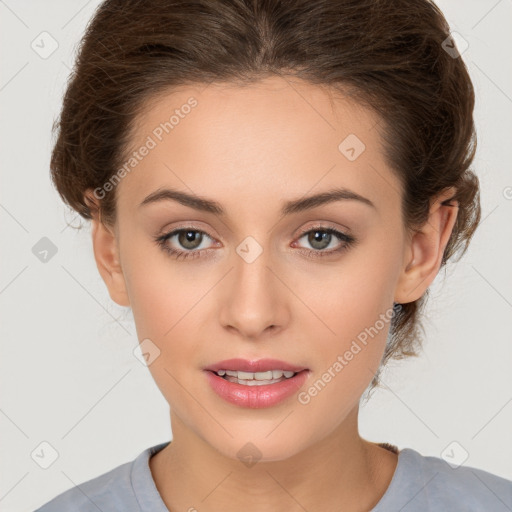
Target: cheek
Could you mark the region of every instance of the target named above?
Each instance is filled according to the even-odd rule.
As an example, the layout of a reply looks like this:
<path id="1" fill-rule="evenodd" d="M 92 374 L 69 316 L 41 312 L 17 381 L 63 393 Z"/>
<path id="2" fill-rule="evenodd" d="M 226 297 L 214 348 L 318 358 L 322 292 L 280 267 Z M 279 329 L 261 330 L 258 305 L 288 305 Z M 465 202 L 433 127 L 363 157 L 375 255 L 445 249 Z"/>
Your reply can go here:
<path id="1" fill-rule="evenodd" d="M 180 273 L 180 267 L 149 239 L 149 235 L 138 234 L 135 229 L 134 233 L 121 238 L 120 252 L 123 256 L 122 261 L 123 272 L 138 335 L 140 340 L 147 338 L 154 339 L 158 346 L 175 331 L 179 321 L 197 300 L 198 289 L 193 282 L 185 281 Z"/>
<path id="2" fill-rule="evenodd" d="M 151 361 L 148 368 L 158 388 L 169 403 L 177 410 L 183 410 L 187 400 L 182 387 L 190 388 L 195 382 L 189 382 L 186 377 L 191 373 L 199 373 L 197 366 L 192 364 L 199 351 L 200 337 L 197 336 L 196 315 L 201 315 L 201 302 L 198 303 L 203 287 L 192 285 L 180 275 L 170 261 L 165 263 L 165 257 L 156 257 L 146 258 L 144 264 L 140 264 L 140 254 L 126 265 L 126 281 L 139 342 L 147 339 L 151 340 L 150 348 L 159 355 Z"/>
<path id="3" fill-rule="evenodd" d="M 197 361 L 205 341 L 201 328 L 201 322 L 204 321 L 208 290 L 213 286 L 212 276 L 206 281 L 202 272 L 184 272 L 184 263 L 177 264 L 158 249 L 133 243 L 133 247 L 127 247 L 125 252 L 127 256 L 123 268 L 139 342 L 148 339 L 158 348 L 160 354 L 149 364 L 149 369 L 156 383 L 166 398 L 173 397 L 181 400 L 185 383 L 188 388 L 197 385 L 195 380 L 190 381 L 189 375 L 196 377 L 200 370 Z"/>
<path id="4" fill-rule="evenodd" d="M 321 380 L 327 383 L 334 382 L 330 387 L 339 390 L 339 396 L 355 396 L 363 392 L 372 377 L 371 373 L 376 371 L 382 357 L 389 329 L 392 312 L 392 303 L 388 306 L 387 299 L 388 295 L 376 281 L 365 285 L 354 281 L 351 287 L 351 280 L 346 280 L 334 291 L 330 290 L 321 294 L 311 305 L 311 309 L 317 310 L 321 323 L 315 318 L 309 319 L 303 329 L 308 332 L 314 351 L 311 355 L 315 358 L 317 373 L 326 375 Z"/>
<path id="5" fill-rule="evenodd" d="M 325 418 L 322 427 L 323 431 L 317 433 L 320 437 L 342 422 L 359 401 L 362 395 L 369 385 L 379 367 L 384 351 L 392 315 L 392 307 L 384 303 L 382 291 L 375 282 L 370 286 L 360 286 L 353 289 L 343 288 L 336 293 L 324 294 L 317 306 L 323 305 L 322 320 L 337 334 L 333 334 L 317 322 L 308 327 L 311 339 L 310 352 L 315 364 L 315 371 L 308 385 L 298 396 L 298 401 L 303 412 L 304 428 L 318 431 L 318 426 L 313 418 L 321 417 Z M 328 332 L 323 335 L 314 335 L 315 332 Z"/>
<path id="6" fill-rule="evenodd" d="M 327 267 L 318 266 L 309 272 L 303 272 L 296 278 L 294 290 L 303 300 L 313 314 L 302 317 L 312 319 L 311 330 L 316 322 L 318 335 L 338 345 L 357 336 L 360 332 L 374 325 L 383 313 L 393 305 L 393 296 L 396 273 L 395 255 L 383 256 L 383 251 L 375 251 L 369 245 L 344 256 L 338 264 Z"/>
<path id="7" fill-rule="evenodd" d="M 309 337 L 314 347 L 314 356 L 319 364 L 318 373 L 331 372 L 321 379 L 338 397 L 347 396 L 359 396 L 366 388 L 378 368 L 384 351 L 393 313 L 393 296 L 396 277 L 399 248 L 382 239 L 376 240 L 372 243 L 367 243 L 352 254 L 348 254 L 339 265 L 313 273 L 302 275 L 297 295 L 304 298 L 308 307 L 314 314 L 304 314 L 301 322 L 303 330 L 309 333 Z M 326 404 L 330 400 L 325 396 Z"/>

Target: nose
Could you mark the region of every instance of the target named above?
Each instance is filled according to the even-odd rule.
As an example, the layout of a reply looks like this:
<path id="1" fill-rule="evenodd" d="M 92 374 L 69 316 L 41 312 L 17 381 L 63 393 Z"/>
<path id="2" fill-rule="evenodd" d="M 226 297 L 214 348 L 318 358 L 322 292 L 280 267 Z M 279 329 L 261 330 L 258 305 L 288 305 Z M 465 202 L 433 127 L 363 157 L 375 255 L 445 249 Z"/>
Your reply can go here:
<path id="1" fill-rule="evenodd" d="M 237 254 L 234 255 L 234 267 L 227 277 L 222 288 L 222 295 L 219 319 L 224 328 L 238 333 L 241 338 L 256 340 L 271 332 L 276 333 L 285 328 L 289 321 L 289 306 L 287 302 L 287 288 L 277 276 L 278 272 L 273 268 L 265 250 L 254 261 L 248 262 Z"/>

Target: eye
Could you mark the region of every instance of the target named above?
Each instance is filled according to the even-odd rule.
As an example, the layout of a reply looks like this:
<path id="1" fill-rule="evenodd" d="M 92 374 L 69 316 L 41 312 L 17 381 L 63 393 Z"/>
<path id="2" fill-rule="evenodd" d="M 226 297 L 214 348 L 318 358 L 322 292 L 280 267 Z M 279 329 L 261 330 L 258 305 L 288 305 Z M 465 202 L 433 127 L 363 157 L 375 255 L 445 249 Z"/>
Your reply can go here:
<path id="1" fill-rule="evenodd" d="M 343 233 L 334 228 L 318 226 L 302 232 L 298 240 L 306 238 L 307 243 L 313 247 L 313 250 L 304 249 L 303 252 L 313 257 L 321 256 L 328 256 L 348 249 L 348 248 L 357 241 L 353 236 Z M 333 244 L 334 241 L 334 247 L 329 250 L 324 250 Z M 336 241 L 338 241 L 338 245 L 336 248 Z"/>
<path id="2" fill-rule="evenodd" d="M 195 258 L 200 256 L 208 249 L 198 249 L 206 239 L 212 239 L 206 232 L 190 227 L 176 229 L 166 234 L 156 237 L 157 244 L 166 252 L 170 254 L 177 259 Z M 185 249 L 175 248 L 169 243 L 174 238 L 177 245 Z"/>
<path id="3" fill-rule="evenodd" d="M 155 237 L 155 240 L 162 249 L 176 259 L 184 259 L 202 257 L 204 253 L 210 253 L 210 248 L 200 247 L 208 239 L 213 240 L 213 238 L 204 231 L 196 229 L 191 226 L 186 227 L 181 227 L 166 234 Z M 321 257 L 336 254 L 348 249 L 352 245 L 356 243 L 356 239 L 351 235 L 343 233 L 332 227 L 317 226 L 304 231 L 299 236 L 298 241 L 305 237 L 313 249 L 308 249 L 299 247 L 299 251 L 309 257 Z M 334 244 L 334 249 L 325 250 Z M 172 241 L 179 247 L 173 246 Z M 339 242 L 336 248 L 336 239 Z"/>

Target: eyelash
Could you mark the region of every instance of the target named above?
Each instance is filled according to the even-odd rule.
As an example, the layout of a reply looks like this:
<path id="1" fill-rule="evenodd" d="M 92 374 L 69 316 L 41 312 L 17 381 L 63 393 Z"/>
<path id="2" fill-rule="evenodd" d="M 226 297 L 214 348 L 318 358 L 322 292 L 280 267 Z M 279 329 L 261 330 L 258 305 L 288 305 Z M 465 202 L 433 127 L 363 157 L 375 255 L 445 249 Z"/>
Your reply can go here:
<path id="1" fill-rule="evenodd" d="M 345 242 L 338 248 L 327 251 L 323 250 L 317 250 L 299 249 L 299 252 L 303 253 L 312 258 L 330 256 L 336 253 L 340 253 L 346 250 L 356 243 L 356 239 L 352 236 L 341 232 L 331 227 L 326 227 L 318 226 L 302 231 L 297 238 L 299 239 L 311 232 L 321 232 L 335 235 L 340 242 Z M 196 258 L 201 256 L 203 252 L 207 252 L 209 249 L 182 251 L 169 247 L 167 241 L 174 236 L 182 232 L 190 231 L 203 234 L 212 239 L 208 233 L 190 226 L 191 227 L 181 227 L 166 234 L 155 237 L 155 241 L 164 251 L 177 260 L 181 259 Z"/>

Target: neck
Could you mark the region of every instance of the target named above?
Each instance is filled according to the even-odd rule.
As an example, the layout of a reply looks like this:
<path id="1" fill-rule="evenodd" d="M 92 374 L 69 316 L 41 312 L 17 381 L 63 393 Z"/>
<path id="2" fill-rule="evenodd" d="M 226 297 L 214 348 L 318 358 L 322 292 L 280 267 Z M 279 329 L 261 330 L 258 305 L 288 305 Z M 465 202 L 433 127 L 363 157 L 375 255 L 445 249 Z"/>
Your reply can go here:
<path id="1" fill-rule="evenodd" d="M 322 439 L 312 443 L 305 449 L 284 460 L 260 460 L 253 465 L 246 465 L 237 458 L 226 457 L 207 443 L 184 424 L 179 417 L 171 414 L 173 440 L 169 445 L 150 459 L 150 467 L 157 488 L 168 509 L 172 512 L 196 508 L 202 512 L 244 510 L 248 512 L 280 510 L 284 507 L 292 512 L 337 511 L 368 511 L 376 505 L 388 487 L 397 464 L 397 455 L 373 443 L 367 442 L 358 435 L 358 407 L 352 411 L 338 428 Z"/>

